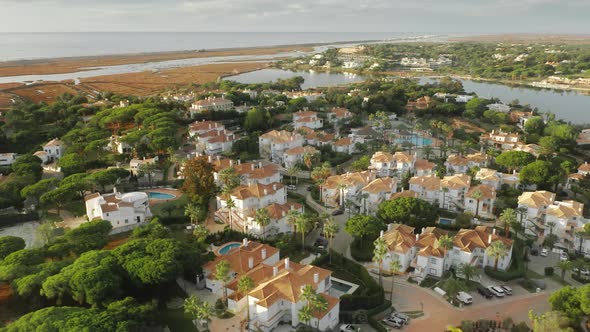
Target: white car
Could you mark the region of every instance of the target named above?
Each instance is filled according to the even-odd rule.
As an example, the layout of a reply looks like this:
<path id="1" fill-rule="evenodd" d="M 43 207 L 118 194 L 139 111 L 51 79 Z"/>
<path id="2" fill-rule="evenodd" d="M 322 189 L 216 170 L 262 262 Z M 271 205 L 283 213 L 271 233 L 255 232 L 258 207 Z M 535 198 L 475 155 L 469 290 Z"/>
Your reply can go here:
<path id="1" fill-rule="evenodd" d="M 512 295 L 512 288 L 508 286 L 504 285 L 502 285 L 498 288 L 500 288 L 504 291 L 505 295 L 510 295 L 508 296 Z"/>
<path id="2" fill-rule="evenodd" d="M 590 270 L 588 268 L 584 268 L 581 270 L 581 274 L 584 275 L 590 275 Z"/>
<path id="3" fill-rule="evenodd" d="M 544 248 L 541 251 L 540 256 L 545 257 L 549 256 L 548 255 L 548 249 Z"/>
<path id="4" fill-rule="evenodd" d="M 390 314 L 390 318 L 397 318 L 403 321 L 405 325 L 408 325 L 410 321 L 410 317 L 407 315 L 403 313 L 397 312 L 393 312 Z"/>
<path id="5" fill-rule="evenodd" d="M 465 292 L 461 291 L 456 295 L 456 299 L 465 304 L 468 305 L 473 303 L 473 300 L 471 295 Z"/>
<path id="6" fill-rule="evenodd" d="M 568 257 L 567 253 L 563 252 L 561 252 L 560 257 L 560 261 L 567 261 L 569 257 Z"/>
<path id="7" fill-rule="evenodd" d="M 359 329 L 355 329 L 353 325 L 349 324 L 343 324 L 342 326 L 341 324 L 339 331 L 342 332 L 356 332 L 360 331 L 360 327 Z"/>
<path id="8" fill-rule="evenodd" d="M 488 289 L 497 297 L 504 297 L 505 293 L 504 292 L 501 288 L 494 286 L 489 286 Z"/>
<path id="9" fill-rule="evenodd" d="M 297 189 L 298 188 L 294 185 L 288 185 L 286 186 L 288 190 L 292 190 L 292 191 Z"/>
<path id="10" fill-rule="evenodd" d="M 396 329 L 401 329 L 404 325 L 404 321 L 396 317 L 388 317 L 390 318 L 386 318 L 381 321 L 384 325 L 392 327 Z"/>

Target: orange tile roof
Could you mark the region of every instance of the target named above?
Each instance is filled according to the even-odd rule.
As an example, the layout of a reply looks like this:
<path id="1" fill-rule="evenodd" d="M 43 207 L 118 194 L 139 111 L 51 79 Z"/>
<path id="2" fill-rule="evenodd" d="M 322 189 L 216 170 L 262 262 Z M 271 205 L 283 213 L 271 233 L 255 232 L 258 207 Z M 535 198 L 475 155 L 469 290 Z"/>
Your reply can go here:
<path id="1" fill-rule="evenodd" d="M 364 187 L 362 189 L 363 192 L 375 193 L 390 192 L 395 191 L 397 184 L 396 180 L 390 177 L 385 177 L 383 178 L 378 178 L 372 181 Z"/>
<path id="2" fill-rule="evenodd" d="M 466 197 L 473 198 L 473 195 L 478 189 L 482 195 L 479 199 L 495 199 L 496 197 L 496 193 L 495 188 L 490 185 L 485 184 L 481 184 L 470 188 L 468 192 L 466 193 Z"/>
<path id="3" fill-rule="evenodd" d="M 315 148 L 311 146 L 306 146 L 304 147 L 296 147 L 286 150 L 285 153 L 289 155 L 297 155 L 312 154 L 316 154 L 320 152 Z"/>
<path id="4" fill-rule="evenodd" d="M 330 110 L 331 111 L 329 112 L 334 114 L 336 118 L 342 118 L 351 117 L 352 115 L 352 114 L 347 108 L 335 107 Z"/>
<path id="5" fill-rule="evenodd" d="M 477 163 L 482 163 L 488 160 L 487 154 L 479 152 L 480 153 L 468 154 L 466 157 L 466 159 L 472 162 Z"/>
<path id="6" fill-rule="evenodd" d="M 468 163 L 470 161 L 462 156 L 454 154 L 452 154 L 447 157 L 447 162 L 449 165 L 460 166 L 466 166 Z"/>
<path id="7" fill-rule="evenodd" d="M 266 133 L 260 136 L 261 138 L 268 139 L 276 143 L 284 143 L 298 139 L 302 139 L 302 136 L 297 133 L 283 130 L 281 131 L 273 130 L 271 131 Z"/>
<path id="8" fill-rule="evenodd" d="M 590 172 L 590 164 L 586 163 L 583 164 L 582 164 L 578 167 L 578 171 L 583 172 Z"/>
<path id="9" fill-rule="evenodd" d="M 45 147 L 52 146 L 60 146 L 64 144 L 57 138 L 55 138 L 51 140 L 46 144 L 44 145 Z"/>
<path id="10" fill-rule="evenodd" d="M 322 186 L 322 188 L 328 188 L 333 189 L 337 188 L 341 184 L 348 186 L 355 185 L 360 185 L 364 186 L 371 182 L 372 178 L 373 180 L 375 175 L 368 171 L 361 172 L 351 173 L 347 173 L 340 175 L 334 175 L 327 178 L 325 182 Z"/>
<path id="11" fill-rule="evenodd" d="M 236 197 L 237 199 L 242 200 L 253 197 L 261 198 L 275 193 L 279 190 L 285 186 L 280 183 L 274 183 L 266 185 L 258 183 L 254 183 L 247 185 L 241 185 L 237 187 L 232 191 L 231 195 Z M 264 193 L 266 189 L 266 194 Z"/>
<path id="12" fill-rule="evenodd" d="M 396 152 L 393 154 L 393 158 L 395 162 L 402 163 L 410 163 L 414 161 L 415 158 L 416 157 L 406 152 Z"/>
<path id="13" fill-rule="evenodd" d="M 273 203 L 268 206 L 265 208 L 268 212 L 271 219 L 275 220 L 279 220 L 286 216 L 287 214 L 291 209 L 300 210 L 302 209 L 302 205 L 300 203 L 292 202 L 288 202 L 284 204 Z"/>
<path id="14" fill-rule="evenodd" d="M 212 130 L 220 128 L 221 128 L 225 127 L 217 122 L 211 121 L 196 121 L 190 124 L 189 125 L 189 129 L 193 131 L 197 131 Z"/>
<path id="15" fill-rule="evenodd" d="M 352 145 L 352 139 L 349 137 L 344 137 L 334 142 L 334 145 L 337 146 L 347 146 Z"/>
<path id="16" fill-rule="evenodd" d="M 409 183 L 412 184 L 418 185 L 425 188 L 427 190 L 431 191 L 435 190 L 439 190 L 441 185 L 441 179 L 435 175 L 426 175 L 424 176 L 415 176 L 411 178 L 410 177 Z"/>
<path id="17" fill-rule="evenodd" d="M 441 180 L 441 187 L 447 187 L 447 188 L 455 190 L 463 188 L 469 188 L 470 186 L 471 181 L 471 177 L 465 174 L 456 174 L 458 175 L 446 176 Z"/>
<path id="18" fill-rule="evenodd" d="M 575 217 L 582 217 L 584 204 L 571 200 L 566 201 L 556 202 L 553 204 L 548 206 L 546 214 L 554 216 L 561 219 L 567 219 Z"/>
<path id="19" fill-rule="evenodd" d="M 404 197 L 418 198 L 420 194 L 412 190 L 404 190 L 406 191 L 398 192 L 392 195 L 391 200 Z"/>
<path id="20" fill-rule="evenodd" d="M 387 152 L 379 151 L 374 153 L 371 159 L 372 162 L 384 163 L 388 163 L 394 161 L 394 159 L 393 155 Z"/>
<path id="21" fill-rule="evenodd" d="M 483 168 L 481 168 L 476 174 L 475 176 L 477 180 L 493 181 L 495 182 L 500 181 L 500 177 L 498 175 L 497 171 L 493 169 Z"/>
<path id="22" fill-rule="evenodd" d="M 294 119 L 296 117 L 300 118 L 309 117 L 317 117 L 318 113 L 313 111 L 300 111 L 293 113 L 293 115 Z"/>
<path id="23" fill-rule="evenodd" d="M 498 241 L 502 241 L 506 246 L 511 247 L 512 245 L 512 240 L 500 236 L 496 234 L 492 234 L 486 226 L 478 226 L 474 229 L 461 229 L 455 236 L 453 240 L 454 247 L 457 247 L 463 251 L 472 252 L 476 248 L 486 250 L 489 245 L 493 242 Z M 490 234 L 491 236 L 491 242 L 490 239 Z"/>
<path id="24" fill-rule="evenodd" d="M 538 208 L 551 205 L 555 199 L 555 194 L 547 191 L 537 191 L 533 192 L 525 192 L 519 196 L 518 200 L 518 204 L 523 205 L 530 207 Z"/>
<path id="25" fill-rule="evenodd" d="M 333 273 L 328 270 L 311 265 L 303 265 L 293 262 L 288 263 L 290 268 L 286 269 L 284 260 L 280 260 L 276 265 L 278 272 L 277 274 L 260 282 L 248 295 L 258 299 L 257 304 L 267 308 L 279 300 L 283 299 L 293 303 L 299 302 L 301 295 L 302 286 L 310 285 L 317 290 L 317 286 L 314 282 L 314 274 L 318 274 L 318 280 L 322 281 Z M 328 294 L 326 298 L 328 301 Z"/>
<path id="26" fill-rule="evenodd" d="M 268 245 L 253 241 L 249 241 L 246 247 L 243 244 L 239 247 L 233 248 L 225 255 L 217 256 L 214 260 L 207 263 L 203 266 L 203 270 L 208 270 L 211 274 L 211 278 L 214 279 L 215 268 L 220 261 L 225 260 L 230 264 L 230 270 L 237 273 L 240 276 L 250 270 L 249 265 L 249 260 L 251 256 L 253 259 L 253 266 L 256 267 L 264 261 L 262 257 L 263 248 L 266 250 L 266 258 L 268 258 L 279 252 L 279 249 Z"/>
<path id="27" fill-rule="evenodd" d="M 383 238 L 387 244 L 388 248 L 392 251 L 401 253 L 405 253 L 413 247 L 415 243 L 416 239 L 414 232 L 414 228 L 406 225 L 400 224 L 393 224 L 389 230 L 383 234 Z"/>
<path id="28" fill-rule="evenodd" d="M 414 168 L 417 170 L 431 170 L 435 168 L 436 166 L 436 164 L 424 159 L 417 159 L 415 163 Z"/>
<path id="29" fill-rule="evenodd" d="M 417 255 L 424 256 L 444 257 L 446 253 L 446 249 L 440 247 L 439 240 L 441 236 L 449 234 L 447 233 L 449 232 L 435 227 L 425 227 L 419 237 L 419 238 L 415 243 L 416 246 L 420 248 Z"/>
<path id="30" fill-rule="evenodd" d="M 253 169 L 255 170 L 245 171 L 243 174 L 248 176 L 251 179 L 263 179 L 269 177 L 270 177 L 278 173 L 279 173 L 279 166 L 275 164 L 268 164 L 261 167 Z"/>

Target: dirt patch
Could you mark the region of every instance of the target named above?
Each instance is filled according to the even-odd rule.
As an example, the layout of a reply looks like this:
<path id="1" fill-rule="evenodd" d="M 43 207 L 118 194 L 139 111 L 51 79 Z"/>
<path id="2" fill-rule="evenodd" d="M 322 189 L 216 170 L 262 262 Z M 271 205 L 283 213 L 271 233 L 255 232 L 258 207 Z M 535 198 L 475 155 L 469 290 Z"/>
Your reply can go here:
<path id="1" fill-rule="evenodd" d="M 12 296 L 13 292 L 13 291 L 10 285 L 6 283 L 0 283 L 0 303 L 5 301 L 9 299 Z"/>
<path id="2" fill-rule="evenodd" d="M 23 98 L 31 100 L 34 102 L 39 102 L 43 101 L 47 102 L 51 102 L 55 101 L 57 97 L 65 93 L 69 93 L 75 95 L 79 93 L 79 91 L 71 85 L 63 83 L 40 83 L 26 86 L 14 89 L 10 89 L 10 92 Z"/>
<path id="3" fill-rule="evenodd" d="M 482 128 L 477 126 L 472 123 L 462 119 L 457 118 L 453 118 L 451 124 L 453 128 L 458 129 L 460 128 L 465 130 L 466 133 L 473 133 L 475 132 L 480 133 L 484 133 L 485 129 Z"/>
<path id="4" fill-rule="evenodd" d="M 123 238 L 119 239 L 112 240 L 102 249 L 107 250 L 111 250 L 116 248 L 126 243 L 129 239 L 130 238 Z"/>
<path id="5" fill-rule="evenodd" d="M 228 56 L 255 55 L 269 55 L 286 52 L 301 51 L 311 51 L 313 47 L 307 46 L 298 46 L 293 46 L 266 47 L 254 48 L 232 49 L 199 52 L 191 51 L 135 54 L 103 56 L 69 58 L 15 61 L 0 63 L 0 76 L 38 75 L 68 73 L 82 71 L 89 67 L 119 65 L 183 59 Z"/>

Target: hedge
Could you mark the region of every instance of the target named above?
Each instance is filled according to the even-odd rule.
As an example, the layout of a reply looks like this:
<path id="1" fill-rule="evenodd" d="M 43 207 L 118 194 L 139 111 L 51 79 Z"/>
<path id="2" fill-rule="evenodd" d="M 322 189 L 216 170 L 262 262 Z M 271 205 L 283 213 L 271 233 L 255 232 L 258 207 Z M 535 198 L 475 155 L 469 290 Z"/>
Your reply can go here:
<path id="1" fill-rule="evenodd" d="M 376 281 L 363 266 L 335 252 L 332 252 L 332 265 L 329 264 L 329 257 L 326 253 L 318 258 L 311 264 L 331 270 L 344 270 L 358 278 L 362 284 L 354 294 L 345 294 L 340 299 L 340 311 L 353 311 L 361 309 L 371 309 L 383 305 L 385 301 L 383 288 Z"/>
<path id="2" fill-rule="evenodd" d="M 585 284 L 590 283 L 590 278 L 584 278 L 583 276 L 579 276 L 579 278 L 577 273 L 572 273 L 571 275 L 572 279 L 573 279 L 581 283 Z"/>
<path id="3" fill-rule="evenodd" d="M 31 213 L 27 214 L 4 214 L 0 215 L 0 226 L 7 226 L 26 222 L 31 221 L 39 220 L 39 217 L 37 213 Z"/>
<path id="4" fill-rule="evenodd" d="M 501 281 L 509 281 L 520 278 L 524 277 L 525 271 L 521 268 L 511 269 L 507 271 L 502 271 L 500 270 L 496 271 L 492 268 L 494 267 L 486 266 L 484 269 L 485 274 L 494 279 Z"/>
<path id="5" fill-rule="evenodd" d="M 352 242 L 350 247 L 351 251 L 351 255 L 356 261 L 365 262 L 371 262 L 374 256 L 373 249 L 372 241 L 369 239 L 364 239 L 363 242 L 365 248 L 361 248 L 360 243 L 360 239 L 354 238 L 353 242 Z"/>
<path id="6" fill-rule="evenodd" d="M 545 267 L 544 272 L 544 273 L 546 276 L 550 276 L 554 274 L 554 268 L 552 267 Z"/>
<path id="7" fill-rule="evenodd" d="M 368 320 L 369 325 L 379 332 L 388 332 L 389 330 L 385 327 L 376 319 L 372 317 L 369 317 Z"/>

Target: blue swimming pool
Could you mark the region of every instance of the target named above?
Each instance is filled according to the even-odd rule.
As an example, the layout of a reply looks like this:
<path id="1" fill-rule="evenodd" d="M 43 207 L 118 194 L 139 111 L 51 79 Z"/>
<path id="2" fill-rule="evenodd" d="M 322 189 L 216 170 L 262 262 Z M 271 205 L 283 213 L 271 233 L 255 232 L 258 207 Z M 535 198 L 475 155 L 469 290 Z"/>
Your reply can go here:
<path id="1" fill-rule="evenodd" d="M 394 142 L 397 144 L 410 143 L 416 146 L 429 146 L 433 144 L 433 143 L 432 139 L 423 137 L 418 135 L 414 135 L 410 137 L 396 138 Z"/>
<path id="2" fill-rule="evenodd" d="M 452 225 L 454 220 L 453 219 L 443 218 L 439 218 L 439 224 L 444 225 Z"/>
<path id="3" fill-rule="evenodd" d="M 242 246 L 241 245 L 241 243 L 230 243 L 226 244 L 218 250 L 218 253 L 222 255 L 226 255 L 231 249 Z"/>
<path id="4" fill-rule="evenodd" d="M 149 199 L 161 200 L 172 199 L 176 197 L 176 196 L 171 194 L 159 192 L 148 192 L 148 195 Z"/>

